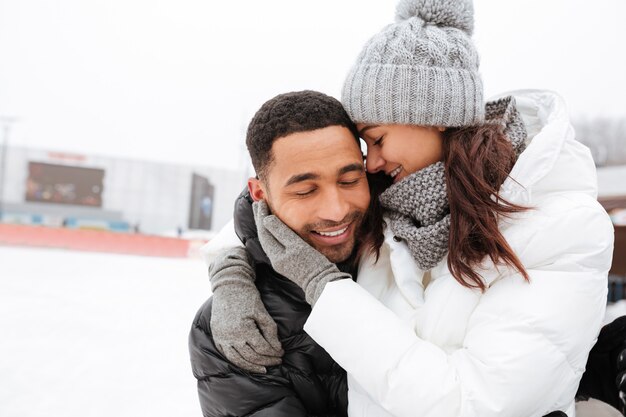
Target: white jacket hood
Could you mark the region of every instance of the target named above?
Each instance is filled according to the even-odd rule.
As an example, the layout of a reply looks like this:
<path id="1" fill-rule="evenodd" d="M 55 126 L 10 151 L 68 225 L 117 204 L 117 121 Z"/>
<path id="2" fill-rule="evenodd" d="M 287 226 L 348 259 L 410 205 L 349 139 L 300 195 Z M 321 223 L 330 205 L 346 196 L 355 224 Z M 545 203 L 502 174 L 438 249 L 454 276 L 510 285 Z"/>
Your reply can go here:
<path id="1" fill-rule="evenodd" d="M 588 194 L 592 198 L 597 198 L 597 180 L 595 166 L 588 148 L 575 140 L 575 132 L 569 121 L 566 107 L 562 98 L 554 92 L 542 90 L 521 90 L 503 94 L 495 98 L 511 95 L 515 98 L 517 108 L 523 120 L 528 133 L 528 146 L 518 159 L 510 174 L 510 178 L 506 180 L 502 187 L 502 192 L 506 193 L 521 194 L 523 200 L 531 200 L 533 191 L 542 193 L 575 191 Z"/>

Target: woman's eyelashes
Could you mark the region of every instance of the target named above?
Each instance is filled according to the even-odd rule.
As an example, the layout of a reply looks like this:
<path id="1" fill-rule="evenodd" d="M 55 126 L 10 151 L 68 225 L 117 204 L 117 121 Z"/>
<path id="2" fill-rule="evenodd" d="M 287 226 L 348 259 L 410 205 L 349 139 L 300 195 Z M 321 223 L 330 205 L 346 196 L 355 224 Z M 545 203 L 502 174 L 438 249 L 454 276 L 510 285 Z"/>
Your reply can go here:
<path id="1" fill-rule="evenodd" d="M 373 141 L 372 145 L 375 146 L 381 146 L 384 138 L 384 136 L 382 136 L 377 139 Z"/>

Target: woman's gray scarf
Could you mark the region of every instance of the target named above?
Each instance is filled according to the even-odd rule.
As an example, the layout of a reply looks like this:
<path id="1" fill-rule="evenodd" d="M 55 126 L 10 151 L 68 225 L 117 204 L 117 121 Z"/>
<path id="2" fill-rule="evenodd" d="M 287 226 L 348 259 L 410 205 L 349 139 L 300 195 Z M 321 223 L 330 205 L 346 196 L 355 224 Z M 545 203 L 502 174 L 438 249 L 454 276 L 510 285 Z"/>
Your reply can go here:
<path id="1" fill-rule="evenodd" d="M 429 270 L 438 264 L 448 253 L 450 218 L 443 162 L 437 162 L 408 176 L 390 187 L 380 195 L 380 201 L 389 219 L 389 226 L 396 237 L 406 241 L 414 259 L 421 270 Z M 522 120 L 515 106 L 514 97 L 507 97 L 486 104 L 486 122 L 501 124 L 505 127 L 504 132 L 512 143 L 518 157 L 524 149 L 527 134 Z"/>

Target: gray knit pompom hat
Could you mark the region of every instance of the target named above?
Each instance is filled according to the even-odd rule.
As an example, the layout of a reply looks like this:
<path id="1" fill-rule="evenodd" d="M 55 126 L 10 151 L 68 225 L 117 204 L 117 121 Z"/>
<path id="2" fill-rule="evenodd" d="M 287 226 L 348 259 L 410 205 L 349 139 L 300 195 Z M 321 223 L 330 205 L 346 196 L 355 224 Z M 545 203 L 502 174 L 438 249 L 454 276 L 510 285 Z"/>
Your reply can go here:
<path id="1" fill-rule="evenodd" d="M 396 22 L 387 26 L 368 41 L 346 79 L 342 90 L 342 103 L 353 120 L 358 123 L 387 124 L 409 124 L 427 126 L 459 127 L 479 124 L 484 118 L 484 110 L 482 80 L 478 71 L 479 58 L 471 38 L 473 30 L 473 9 L 472 0 L 401 0 L 396 9 Z"/>

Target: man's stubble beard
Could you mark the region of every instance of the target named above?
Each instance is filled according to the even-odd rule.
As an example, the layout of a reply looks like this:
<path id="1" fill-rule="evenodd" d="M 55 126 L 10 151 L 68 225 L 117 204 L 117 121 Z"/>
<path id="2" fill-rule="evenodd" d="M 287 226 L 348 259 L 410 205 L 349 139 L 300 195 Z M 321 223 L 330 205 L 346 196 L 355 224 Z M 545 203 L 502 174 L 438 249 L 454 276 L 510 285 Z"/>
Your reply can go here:
<path id="1" fill-rule="evenodd" d="M 349 240 L 343 244 L 334 246 L 327 246 L 319 247 L 315 246 L 312 242 L 306 242 L 327 258 L 330 262 L 335 264 L 340 263 L 348 259 L 352 253 L 354 249 L 355 243 L 355 233 L 353 233 Z"/>
<path id="2" fill-rule="evenodd" d="M 353 252 L 356 244 L 356 235 L 362 224 L 365 213 L 356 209 L 339 222 L 322 222 L 305 225 L 301 230 L 296 232 L 302 239 L 315 249 L 322 254 L 331 262 L 336 264 L 347 260 Z M 318 246 L 311 238 L 311 234 L 312 230 L 330 228 L 350 222 L 351 234 L 348 240 L 343 244 L 331 246 Z"/>

